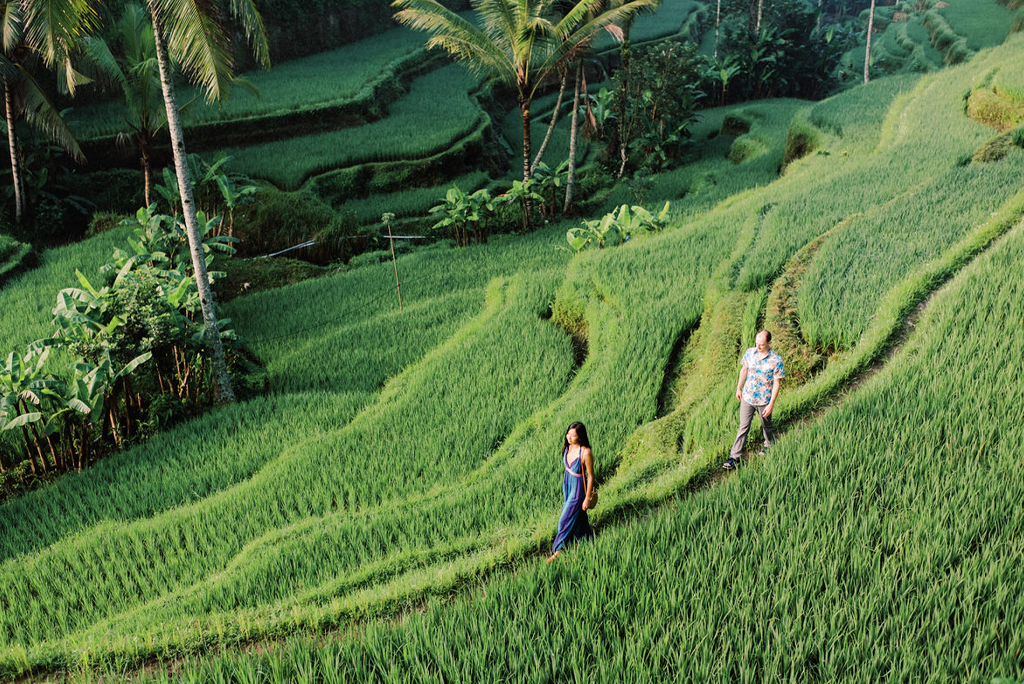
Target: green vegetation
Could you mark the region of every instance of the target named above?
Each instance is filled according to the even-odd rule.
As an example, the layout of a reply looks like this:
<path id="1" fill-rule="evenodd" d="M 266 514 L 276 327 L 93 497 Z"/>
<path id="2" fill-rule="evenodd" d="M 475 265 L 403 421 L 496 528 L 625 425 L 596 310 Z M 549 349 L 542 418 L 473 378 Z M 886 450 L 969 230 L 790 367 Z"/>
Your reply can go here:
<path id="1" fill-rule="evenodd" d="M 0 505 L 0 678 L 67 670 L 72 680 L 137 675 L 144 681 L 531 680 L 661 681 L 685 671 L 693 681 L 984 681 L 1020 675 L 1024 616 L 1018 558 L 1024 553 L 1024 521 L 1014 503 L 1024 495 L 1013 369 L 1024 356 L 1021 262 L 1024 257 L 1024 155 L 1013 133 L 994 155 L 993 128 L 966 116 L 965 95 L 998 88 L 1002 71 L 1024 58 L 1024 37 L 1017 35 L 951 69 L 879 79 L 821 102 L 768 100 L 703 111 L 684 167 L 625 178 L 591 204 L 671 206 L 663 228 L 608 249 L 559 250 L 580 219 L 459 249 L 442 242 L 398 256 L 403 306 L 398 308 L 394 266 L 371 252 L 335 274 L 234 298 L 224 312 L 267 370 L 269 394 L 186 422 L 81 474 Z M 285 201 L 263 225 L 296 233 L 340 213 L 372 220 L 448 186 L 408 155 L 372 164 L 351 149 L 312 159 L 313 143 L 293 153 L 291 184 L 331 167 L 291 197 L 310 212 L 284 229 Z M 784 431 L 778 444 L 737 476 L 707 487 L 731 441 L 737 410 L 732 394 L 739 355 L 765 325 L 774 331 L 788 374 L 775 414 Z M 600 536 L 547 566 L 536 556 L 550 545 L 558 508 L 559 444 L 566 423 L 584 420 L 595 447 L 602 502 L 592 517 Z M 42 256 L 43 267 L 3 284 L 0 340 L 48 322 L 41 280 L 106 260 L 115 231 Z M 488 126 L 472 94 L 476 82 L 447 67 L 413 82 L 438 94 L 467 93 L 459 106 Z M 471 185 L 487 180 L 451 162 L 447 172 Z M 418 149 L 443 153 L 454 139 Z"/>
<path id="2" fill-rule="evenodd" d="M 632 23 L 629 38 L 632 45 L 647 43 L 675 36 L 691 37 L 701 20 L 705 18 L 708 12 L 707 5 L 696 0 L 663 0 L 655 13 L 640 14 Z M 605 36 L 597 41 L 595 48 L 600 51 L 617 49 L 617 45 L 610 36 Z"/>
<path id="3" fill-rule="evenodd" d="M 878 377 L 834 411 L 777 447 L 774 455 L 718 487 L 689 496 L 633 525 L 611 528 L 554 568 L 532 561 L 460 601 L 434 600 L 396 624 L 372 623 L 336 639 L 294 638 L 263 653 L 235 653 L 188 663 L 173 681 L 246 681 L 245 674 L 260 670 L 273 683 L 343 672 L 358 680 L 470 682 L 497 676 L 515 680 L 660 681 L 686 671 L 702 681 L 757 681 L 787 679 L 793 671 L 831 681 L 866 681 L 882 677 L 989 682 L 996 676 L 1020 674 L 1021 634 L 993 627 L 1024 619 L 1024 604 L 1013 589 L 1017 557 L 1024 552 L 1019 515 L 1007 503 L 1024 489 L 1018 454 L 1024 427 L 1012 420 L 995 429 L 993 417 L 1012 415 L 1013 382 L 1002 370 L 1024 354 L 1017 328 L 1024 312 L 1017 266 L 1024 257 L 1024 235 L 1019 228 L 942 291 L 918 325 L 913 340 Z M 502 639 L 480 638 L 497 624 L 503 625 Z M 936 386 L 950 390 L 936 398 Z"/>
<path id="4" fill-rule="evenodd" d="M 232 170 L 258 178 L 264 178 L 286 188 L 295 189 L 311 176 L 344 166 L 368 162 L 405 160 L 433 155 L 452 146 L 459 140 L 471 135 L 479 136 L 484 123 L 484 114 L 469 93 L 477 86 L 477 79 L 458 66 L 450 65 L 415 80 L 406 95 L 393 104 L 388 117 L 370 124 L 323 133 L 294 137 L 284 140 L 225 150 L 233 159 Z M 424 127 L 424 121 L 432 122 L 431 127 Z"/>
<path id="5" fill-rule="evenodd" d="M 17 274 L 22 269 L 26 266 L 26 261 L 30 259 L 32 252 L 31 246 L 17 241 L 5 235 L 0 234 L 0 285 Z"/>
<path id="6" fill-rule="evenodd" d="M 945 0 L 946 6 L 937 10 L 965 41 L 968 48 L 975 51 L 1001 44 L 1005 38 L 1014 19 L 1014 12 L 998 0 Z"/>
<path id="7" fill-rule="evenodd" d="M 890 210 L 855 218 L 844 223 L 842 230 L 830 236 L 818 251 L 813 263 L 805 275 L 799 294 L 799 314 L 804 334 L 810 344 L 820 347 L 853 348 L 868 325 L 862 312 L 876 310 L 881 299 L 914 265 L 924 263 L 938 256 L 974 227 L 981 224 L 1018 190 L 1016 180 L 1024 170 L 1024 153 L 1016 150 L 994 168 L 974 164 L 953 169 L 901 195 Z"/>
<path id="8" fill-rule="evenodd" d="M 379 106 L 380 88 L 400 80 L 403 71 L 424 60 L 425 54 L 422 40 L 412 32 L 404 29 L 395 29 L 372 38 L 329 51 L 277 64 L 270 71 L 254 70 L 241 75 L 258 89 L 258 95 L 238 87 L 229 100 L 218 104 L 207 104 L 198 88 L 182 89 L 178 96 L 182 102 L 194 102 L 187 110 L 186 123 L 191 127 L 207 124 L 290 116 L 336 108 L 357 111 L 361 106 L 366 116 Z M 122 103 L 110 102 L 74 108 L 68 117 L 68 124 L 80 138 L 88 139 L 115 135 L 122 127 Z M 315 79 L 308 78 L 311 73 L 317 74 Z"/>
<path id="9" fill-rule="evenodd" d="M 76 282 L 75 271 L 87 264 L 100 265 L 108 260 L 116 245 L 122 244 L 131 231 L 125 228 L 119 228 L 83 242 L 43 251 L 39 255 L 40 266 L 17 277 L 0 288 L 0 308 L 3 312 L 0 322 L 0 337 L 10 349 L 48 336 L 52 314 L 52 307 L 56 302 L 56 293 L 64 287 Z"/>

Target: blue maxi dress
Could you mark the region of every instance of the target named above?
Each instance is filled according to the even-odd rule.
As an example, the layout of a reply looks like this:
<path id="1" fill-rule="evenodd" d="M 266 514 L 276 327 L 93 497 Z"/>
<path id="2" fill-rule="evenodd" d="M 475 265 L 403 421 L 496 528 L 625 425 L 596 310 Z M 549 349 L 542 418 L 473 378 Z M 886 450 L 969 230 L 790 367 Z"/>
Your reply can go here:
<path id="1" fill-rule="evenodd" d="M 593 538 L 594 534 L 589 522 L 587 512 L 581 508 L 586 495 L 581 454 L 581 447 L 574 462 L 570 465 L 568 461 L 568 448 L 563 454 L 563 464 L 565 468 L 562 485 L 563 499 L 563 508 L 559 521 L 558 530 L 552 548 L 553 553 L 569 546 L 584 538 Z"/>

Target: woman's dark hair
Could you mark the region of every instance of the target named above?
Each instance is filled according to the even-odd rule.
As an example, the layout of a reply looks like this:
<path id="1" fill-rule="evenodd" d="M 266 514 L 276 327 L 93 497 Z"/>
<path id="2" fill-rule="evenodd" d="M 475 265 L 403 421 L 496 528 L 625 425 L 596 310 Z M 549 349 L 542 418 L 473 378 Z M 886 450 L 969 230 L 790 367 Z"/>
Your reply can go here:
<path id="1" fill-rule="evenodd" d="M 589 442 L 585 425 L 580 422 L 572 422 L 565 431 L 566 435 L 570 429 L 576 429 L 578 444 L 589 449 L 591 446 Z M 567 437 L 563 437 L 563 454 L 568 449 L 569 445 Z"/>

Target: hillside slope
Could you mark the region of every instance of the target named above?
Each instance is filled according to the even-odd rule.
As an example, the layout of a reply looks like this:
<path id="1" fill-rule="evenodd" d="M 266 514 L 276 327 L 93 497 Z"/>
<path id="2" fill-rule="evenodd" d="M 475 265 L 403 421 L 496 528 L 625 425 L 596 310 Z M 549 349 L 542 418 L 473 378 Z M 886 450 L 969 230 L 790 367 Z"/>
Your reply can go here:
<path id="1" fill-rule="evenodd" d="M 7 677 L 89 665 L 132 668 L 145 661 L 338 627 L 340 638 L 178 664 L 185 678 L 244 681 L 246 672 L 264 672 L 272 682 L 345 674 L 354 679 L 400 681 L 557 680 L 652 681 L 670 676 L 719 681 L 985 681 L 1024 673 L 1024 617 L 1022 431 L 1011 368 L 1023 357 L 1021 283 L 1024 150 L 1011 146 L 994 162 L 974 158 L 997 132 L 966 117 L 964 95 L 1024 57 L 1024 38 L 1013 37 L 961 66 L 922 77 L 880 80 L 797 112 L 790 134 L 813 130 L 816 144 L 779 179 L 680 218 L 665 233 L 569 258 L 554 230 L 461 251 L 439 249 L 404 258 L 403 310 L 391 306 L 388 264 L 236 300 L 230 313 L 267 363 L 275 391 L 269 398 L 211 414 L 111 460 L 108 467 L 0 507 L 0 670 Z M 776 412 L 785 431 L 778 445 L 739 476 L 690 497 L 724 456 L 735 429 L 733 390 L 738 355 L 761 325 L 774 329 L 789 375 Z M 544 566 L 536 555 L 550 544 L 558 507 L 558 443 L 571 419 L 588 423 L 602 487 L 597 541 Z M 211 437 L 260 453 L 243 468 L 229 468 L 229 451 L 202 445 Z M 190 482 L 210 470 L 224 470 L 198 495 Z M 132 483 L 157 476 L 164 480 L 147 491 Z M 587 341 L 583 357 L 564 329 Z"/>

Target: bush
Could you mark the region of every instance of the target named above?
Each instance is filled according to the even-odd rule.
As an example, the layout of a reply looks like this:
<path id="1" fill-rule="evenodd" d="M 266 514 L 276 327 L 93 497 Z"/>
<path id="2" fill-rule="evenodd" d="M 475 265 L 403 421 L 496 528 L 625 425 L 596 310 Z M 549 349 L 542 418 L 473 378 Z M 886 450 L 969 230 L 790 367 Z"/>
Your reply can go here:
<path id="1" fill-rule="evenodd" d="M 144 181 L 141 171 L 126 169 L 110 169 L 81 174 L 73 172 L 60 180 L 71 194 L 87 198 L 94 204 L 97 210 L 126 214 L 131 213 L 144 204 Z"/>
<path id="2" fill-rule="evenodd" d="M 988 141 L 977 150 L 972 157 L 972 161 L 977 162 L 989 162 L 998 161 L 1006 157 L 1010 150 L 1015 147 L 1019 146 L 1014 139 L 1014 134 L 1010 132 L 1006 132 L 994 137 Z"/>
<path id="3" fill-rule="evenodd" d="M 719 133 L 725 135 L 740 136 L 749 133 L 752 123 L 750 117 L 745 113 L 741 111 L 727 114 L 723 119 Z"/>
<path id="4" fill-rule="evenodd" d="M 787 135 L 786 145 L 782 164 L 784 169 L 793 162 L 807 156 L 822 146 L 825 141 L 823 133 L 804 118 L 798 115 L 793 120 Z"/>
<path id="5" fill-rule="evenodd" d="M 754 159 L 768 152 L 770 148 L 764 141 L 757 137 L 747 134 L 736 139 L 730 149 L 728 157 L 729 161 L 737 164 Z"/>
<path id="6" fill-rule="evenodd" d="M 993 91 L 987 88 L 974 90 L 967 100 L 967 114 L 971 119 L 994 127 L 1001 131 L 1005 131 L 1015 127 L 1024 120 L 1024 103 L 1020 103 L 1001 97 Z"/>
<path id="7" fill-rule="evenodd" d="M 258 256 L 282 250 L 318 236 L 329 230 L 336 218 L 335 213 L 315 195 L 307 191 L 285 192 L 271 186 L 261 187 L 256 201 L 242 209 L 236 217 L 236 236 L 240 238 L 238 250 L 240 256 Z M 294 254 L 319 263 L 325 263 L 333 258 L 318 246 Z"/>

